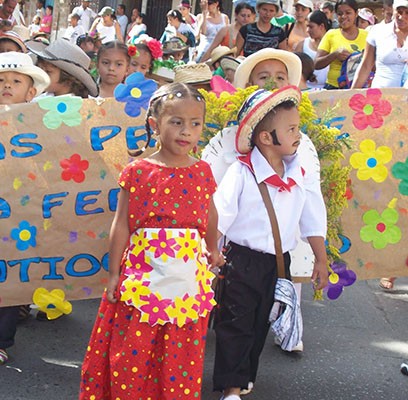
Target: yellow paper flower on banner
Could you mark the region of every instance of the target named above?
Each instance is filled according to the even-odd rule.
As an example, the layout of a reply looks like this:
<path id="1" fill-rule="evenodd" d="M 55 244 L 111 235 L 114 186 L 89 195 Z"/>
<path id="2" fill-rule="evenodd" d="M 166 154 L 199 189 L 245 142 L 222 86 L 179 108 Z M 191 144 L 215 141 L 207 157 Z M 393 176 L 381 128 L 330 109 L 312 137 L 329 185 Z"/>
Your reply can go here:
<path id="1" fill-rule="evenodd" d="M 192 297 L 188 297 L 181 299 L 180 297 L 176 297 L 175 301 L 173 306 L 171 306 L 166 309 L 167 315 L 174 319 L 174 321 L 180 328 L 187 323 L 191 322 L 198 319 L 198 310 L 199 304 L 197 300 Z"/>
<path id="2" fill-rule="evenodd" d="M 357 174 L 357 178 L 363 181 L 371 179 L 379 183 L 384 182 L 388 175 L 388 171 L 384 164 L 388 163 L 392 158 L 392 151 L 389 147 L 385 146 L 376 147 L 376 143 L 370 139 L 366 139 L 361 142 L 359 147 L 360 147 L 361 152 L 353 153 L 350 158 L 350 164 L 354 169 L 358 169 Z"/>
<path id="3" fill-rule="evenodd" d="M 51 320 L 58 318 L 64 314 L 70 314 L 72 311 L 72 304 L 65 300 L 65 295 L 64 291 L 60 289 L 56 289 L 49 291 L 44 288 L 37 288 L 33 295 L 33 302 L 38 308 L 42 312 L 46 313 L 48 319 Z"/>

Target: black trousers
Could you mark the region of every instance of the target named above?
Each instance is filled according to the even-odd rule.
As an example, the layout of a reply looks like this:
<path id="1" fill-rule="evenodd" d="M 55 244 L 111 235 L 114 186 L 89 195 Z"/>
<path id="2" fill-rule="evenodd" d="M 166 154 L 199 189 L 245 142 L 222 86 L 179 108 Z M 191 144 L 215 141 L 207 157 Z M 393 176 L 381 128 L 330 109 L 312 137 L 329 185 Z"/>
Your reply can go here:
<path id="1" fill-rule="evenodd" d="M 222 390 L 231 387 L 247 388 L 249 382 L 255 382 L 257 373 L 260 355 L 263 349 L 270 325 L 269 316 L 274 300 L 274 294 L 277 277 L 276 255 L 258 252 L 230 242 L 231 248 L 226 256 L 229 265 L 225 275 L 222 298 L 218 309 L 215 328 L 216 336 L 216 351 L 213 378 L 214 390 Z M 284 256 L 286 277 L 290 278 L 289 266 L 290 262 L 290 254 L 285 252 Z"/>
<path id="2" fill-rule="evenodd" d="M 5 349 L 12 346 L 14 343 L 14 338 L 16 333 L 16 329 L 19 316 L 19 306 L 13 306 L 7 307 L 0 308 L 0 349 Z"/>

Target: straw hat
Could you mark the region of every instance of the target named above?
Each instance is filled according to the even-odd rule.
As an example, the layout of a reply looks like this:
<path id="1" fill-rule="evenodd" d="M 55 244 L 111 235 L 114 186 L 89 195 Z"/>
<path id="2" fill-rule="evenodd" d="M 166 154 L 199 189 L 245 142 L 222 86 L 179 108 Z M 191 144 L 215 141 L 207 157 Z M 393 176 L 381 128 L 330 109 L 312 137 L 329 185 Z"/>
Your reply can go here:
<path id="1" fill-rule="evenodd" d="M 209 65 L 213 64 L 221 58 L 228 55 L 233 55 L 234 53 L 234 49 L 230 49 L 228 46 L 217 46 L 211 53 L 210 58 L 205 62 Z"/>
<path id="2" fill-rule="evenodd" d="M 236 71 L 236 70 L 241 63 L 241 61 L 236 59 L 235 58 L 226 56 L 227 57 L 223 57 L 220 62 L 221 68 L 225 71 L 226 69 L 230 69 Z"/>
<path id="3" fill-rule="evenodd" d="M 278 105 L 286 101 L 291 101 L 296 105 L 300 104 L 301 96 L 301 92 L 296 86 L 290 85 L 292 86 L 286 86 L 272 92 L 262 89 L 257 90 L 245 100 L 238 113 L 238 120 L 239 126 L 236 135 L 236 148 L 239 153 L 244 154 L 249 152 L 252 148 L 251 141 L 254 129 L 263 119 L 266 115 Z"/>
<path id="4" fill-rule="evenodd" d="M 12 71 L 15 72 L 30 76 L 33 80 L 34 83 L 33 86 L 36 90 L 36 95 L 40 94 L 48 87 L 50 83 L 50 79 L 47 73 L 40 68 L 34 65 L 32 59 L 28 54 L 17 52 L 6 52 L 4 53 L 0 53 L 0 73 Z"/>
<path id="5" fill-rule="evenodd" d="M 16 31 L 15 33 L 13 30 L 8 30 L 10 31 L 0 32 L 0 40 L 9 40 L 13 42 L 20 48 L 23 53 L 27 53 L 27 49 L 23 41 Z"/>
<path id="6" fill-rule="evenodd" d="M 178 52 L 187 50 L 189 46 L 183 41 L 179 38 L 176 37 L 172 38 L 163 44 L 163 54 L 172 54 Z"/>
<path id="7" fill-rule="evenodd" d="M 32 53 L 57 67 L 78 79 L 88 90 L 91 96 L 95 97 L 99 94 L 98 86 L 88 71 L 91 60 L 81 48 L 65 39 L 57 39 L 47 46 L 41 42 L 31 40 L 26 42 L 27 47 Z"/>
<path id="8" fill-rule="evenodd" d="M 174 82 L 183 83 L 196 84 L 203 83 L 209 83 L 212 77 L 212 73 L 208 65 L 204 63 L 200 63 L 196 64 L 188 64 L 174 67 L 175 76 L 174 77 Z"/>
<path id="9" fill-rule="evenodd" d="M 30 30 L 26 27 L 22 25 L 16 25 L 12 28 L 12 32 L 16 32 L 21 39 L 21 40 L 25 41 L 30 39 Z"/>
<path id="10" fill-rule="evenodd" d="M 252 54 L 245 59 L 236 70 L 234 82 L 234 86 L 237 88 L 245 88 L 249 80 L 252 71 L 256 65 L 265 60 L 279 60 L 285 64 L 288 72 L 288 76 L 289 84 L 297 86 L 300 84 L 302 68 L 300 58 L 291 52 L 284 50 L 268 48 L 264 48 Z"/>

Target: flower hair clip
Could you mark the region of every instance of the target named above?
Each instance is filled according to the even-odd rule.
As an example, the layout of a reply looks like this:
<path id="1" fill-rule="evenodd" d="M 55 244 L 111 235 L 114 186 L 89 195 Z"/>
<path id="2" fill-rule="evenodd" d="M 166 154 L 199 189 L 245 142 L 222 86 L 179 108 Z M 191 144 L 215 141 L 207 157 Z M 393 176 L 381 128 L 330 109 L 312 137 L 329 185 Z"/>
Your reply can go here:
<path id="1" fill-rule="evenodd" d="M 153 59 L 157 59 L 163 56 L 162 46 L 161 42 L 155 39 L 152 39 L 146 42 L 146 43 L 152 55 Z"/>
<path id="2" fill-rule="evenodd" d="M 136 57 L 140 54 L 139 53 L 136 46 L 134 45 L 128 45 L 128 55 L 131 57 Z"/>

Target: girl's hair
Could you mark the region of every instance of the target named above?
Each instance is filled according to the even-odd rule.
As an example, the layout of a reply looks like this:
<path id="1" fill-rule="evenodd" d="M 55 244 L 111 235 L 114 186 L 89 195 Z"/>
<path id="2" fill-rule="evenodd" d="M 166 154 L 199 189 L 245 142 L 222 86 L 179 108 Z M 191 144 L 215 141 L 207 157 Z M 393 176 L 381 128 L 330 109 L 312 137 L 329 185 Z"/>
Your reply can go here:
<path id="1" fill-rule="evenodd" d="M 53 6 L 49 5 L 45 8 L 48 9 L 50 9 L 52 14 L 53 10 Z"/>
<path id="2" fill-rule="evenodd" d="M 236 16 L 244 9 L 246 9 L 250 10 L 252 14 L 256 14 L 256 11 L 254 7 L 248 3 L 244 2 L 240 3 L 238 3 L 235 8 L 234 12 Z"/>
<path id="3" fill-rule="evenodd" d="M 97 53 L 97 61 L 98 63 L 100 59 L 103 54 L 103 53 L 108 52 L 109 54 L 109 50 L 114 49 L 123 52 L 127 60 L 128 64 L 130 63 L 130 57 L 128 53 L 128 49 L 127 45 L 119 41 L 115 40 L 116 41 L 111 41 L 104 44 L 102 44 Z"/>
<path id="4" fill-rule="evenodd" d="M 306 81 L 315 82 L 317 81 L 316 77 L 314 73 L 314 61 L 308 54 L 301 52 L 297 52 L 293 53 L 295 54 L 300 58 L 302 65 L 302 75 L 303 77 Z"/>
<path id="5" fill-rule="evenodd" d="M 340 0 L 336 3 L 335 7 L 335 11 L 337 14 L 338 8 L 338 7 L 342 5 L 346 5 L 350 7 L 357 13 L 359 8 L 359 7 L 356 0 Z"/>
<path id="6" fill-rule="evenodd" d="M 150 56 L 149 73 L 151 73 L 153 68 L 154 57 L 153 56 L 150 49 L 146 43 L 140 42 L 141 43 L 137 43 L 136 47 L 138 51 L 143 51 L 147 52 Z"/>
<path id="7" fill-rule="evenodd" d="M 172 10 L 171 10 L 167 13 L 167 17 L 171 17 L 176 19 L 180 21 L 181 22 L 185 21 L 184 20 L 180 11 L 175 9 Z"/>
<path id="8" fill-rule="evenodd" d="M 308 18 L 309 22 L 316 23 L 314 24 L 320 25 L 324 25 L 326 31 L 330 29 L 330 25 L 327 17 L 325 13 L 319 10 L 314 10 L 313 12 L 309 14 L 307 18 Z"/>
<path id="9" fill-rule="evenodd" d="M 162 86 L 155 91 L 150 100 L 148 110 L 146 115 L 145 124 L 147 135 L 147 142 L 145 146 L 142 150 L 133 151 L 129 150 L 129 154 L 134 157 L 141 155 L 143 152 L 149 145 L 151 139 L 152 131 L 150 126 L 149 119 L 151 117 L 159 118 L 162 114 L 166 104 L 176 99 L 193 99 L 196 101 L 202 102 L 204 106 L 204 116 L 205 114 L 205 100 L 198 90 L 192 86 L 184 83 L 173 82 Z"/>

